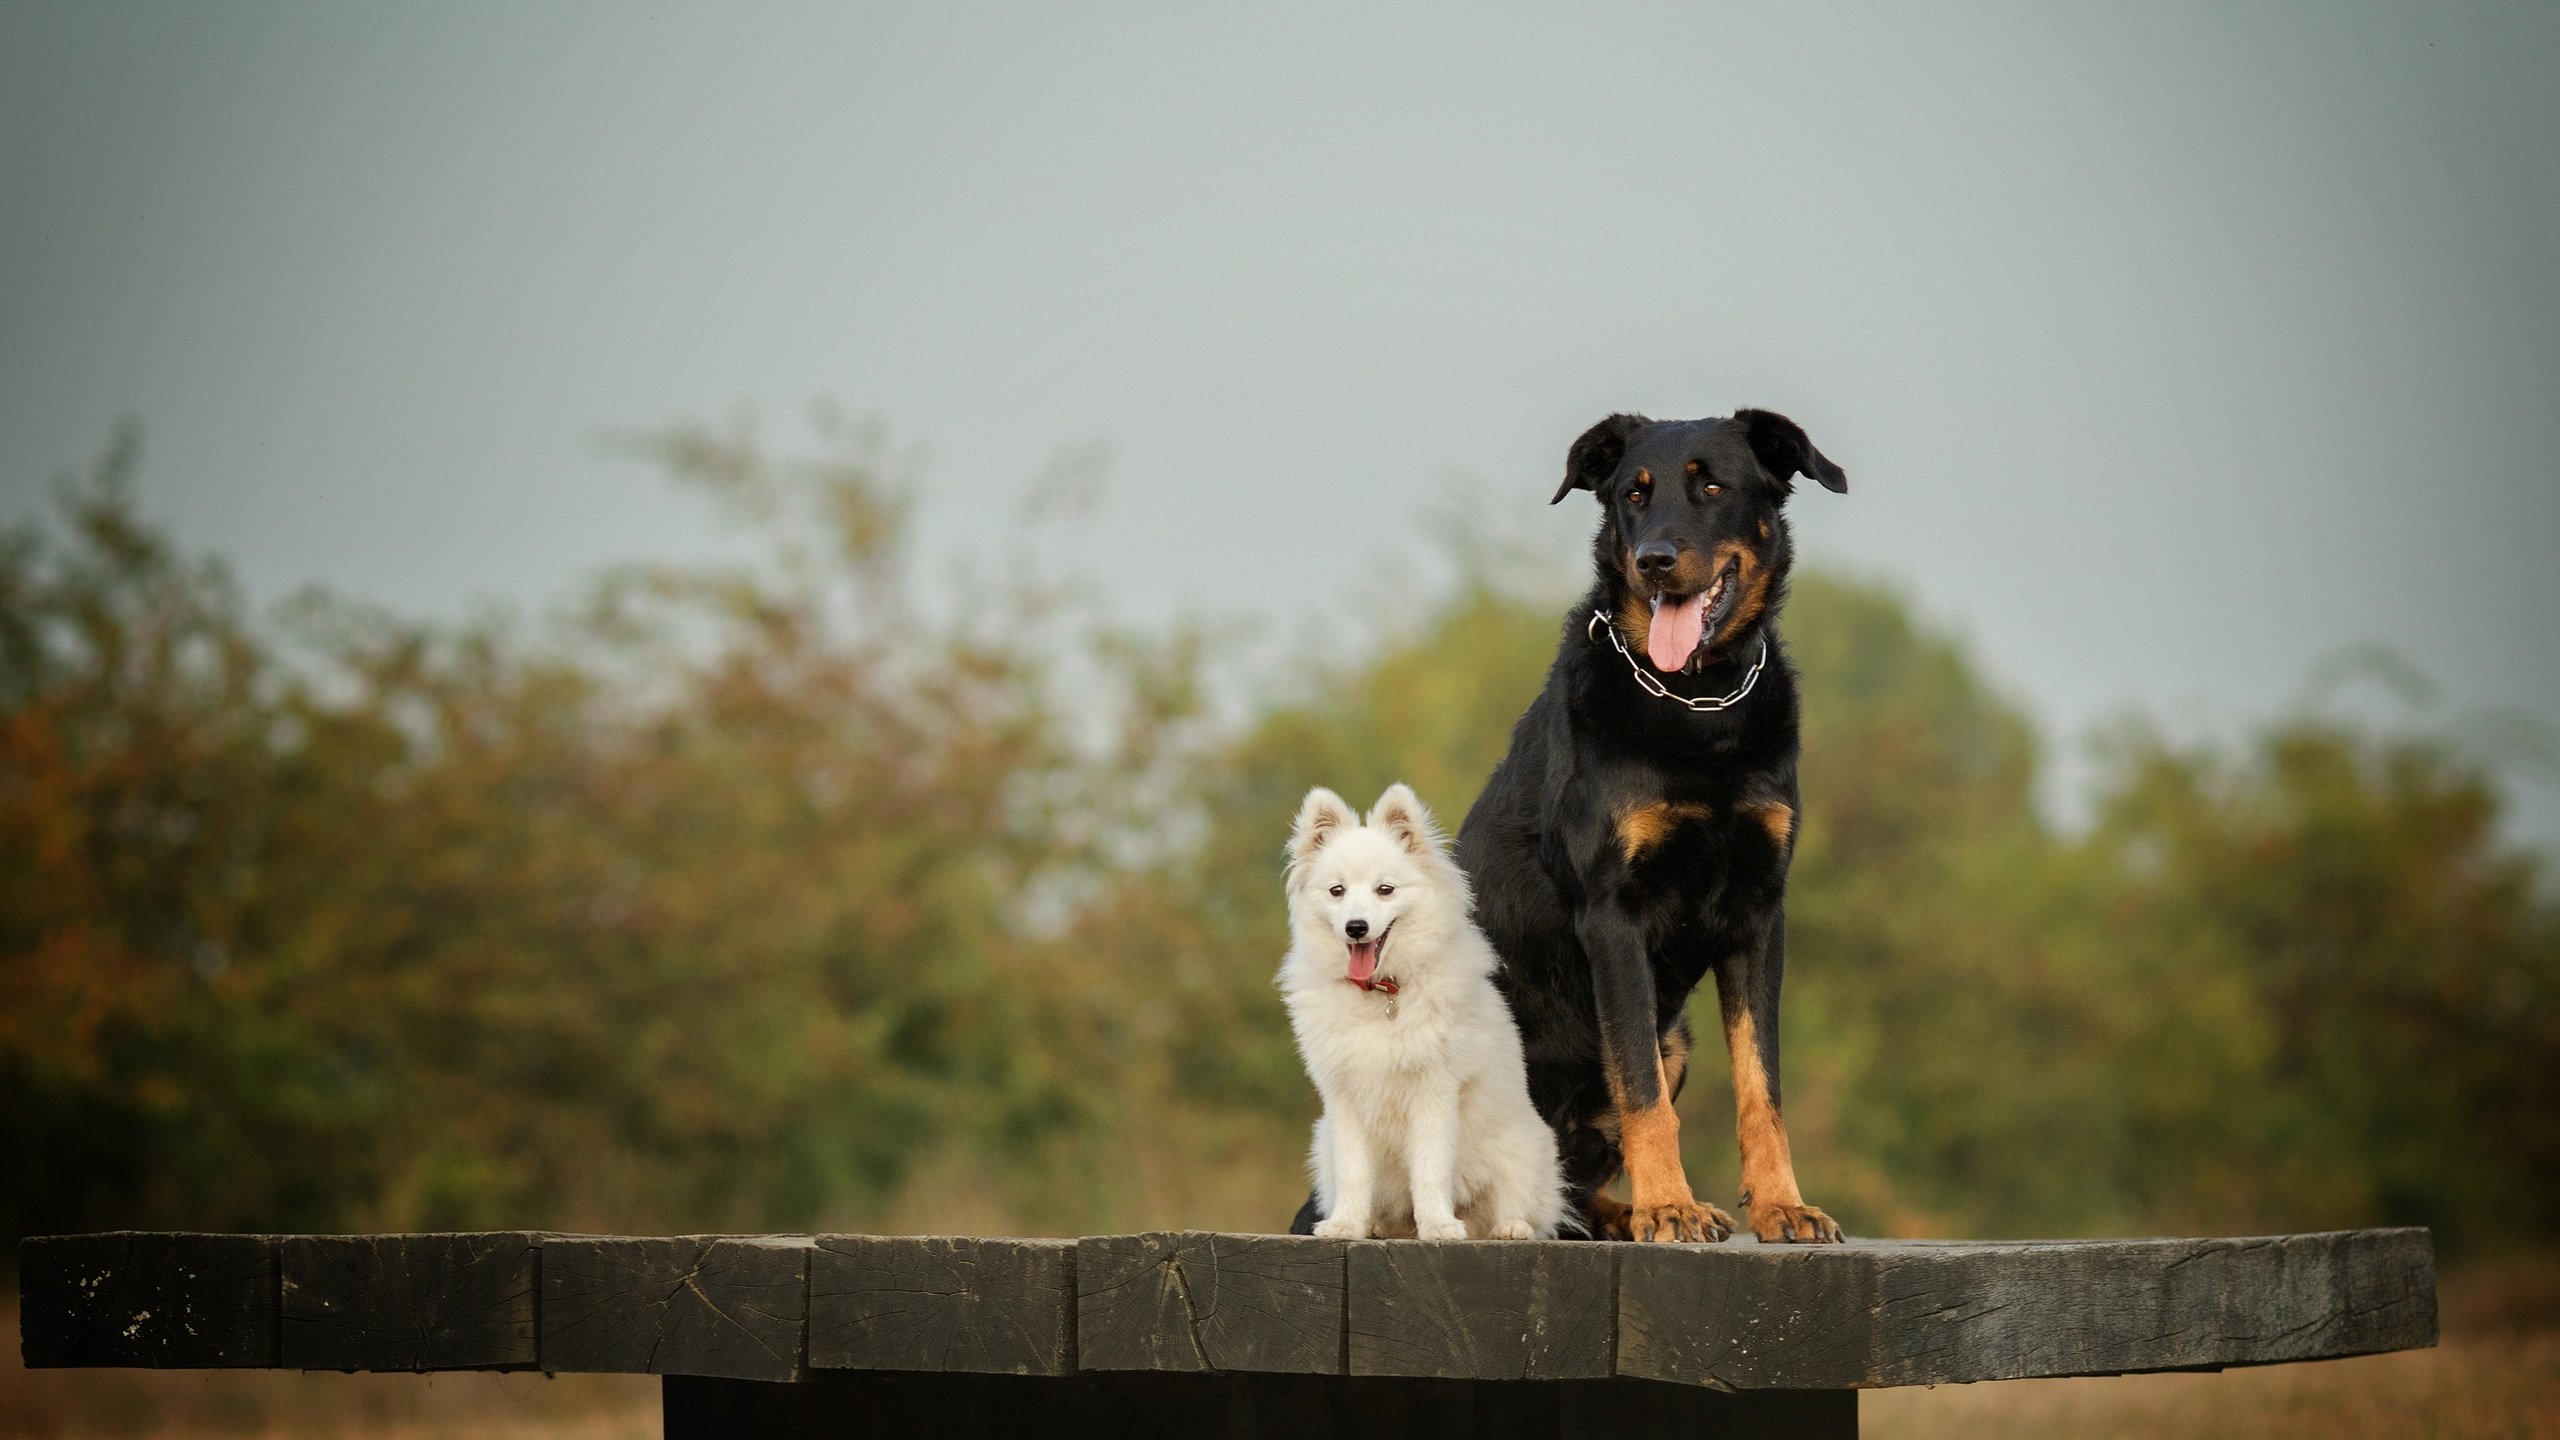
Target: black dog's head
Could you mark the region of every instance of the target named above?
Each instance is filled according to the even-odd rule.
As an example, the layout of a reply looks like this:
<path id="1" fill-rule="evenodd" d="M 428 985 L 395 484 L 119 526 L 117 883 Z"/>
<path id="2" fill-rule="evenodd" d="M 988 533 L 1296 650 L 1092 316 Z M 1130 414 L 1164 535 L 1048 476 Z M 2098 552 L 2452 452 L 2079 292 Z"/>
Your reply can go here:
<path id="1" fill-rule="evenodd" d="M 1591 489 L 1604 510 L 1594 549 L 1604 604 L 1632 649 L 1642 650 L 1662 672 L 1697 671 L 1715 663 L 1780 601 L 1792 554 L 1782 512 L 1797 475 L 1809 476 L 1834 492 L 1846 493 L 1846 472 L 1816 449 L 1799 426 L 1775 412 L 1744 409 L 1725 419 L 1656 422 L 1635 414 L 1612 415 L 1574 441 L 1557 502 L 1576 489 Z"/>

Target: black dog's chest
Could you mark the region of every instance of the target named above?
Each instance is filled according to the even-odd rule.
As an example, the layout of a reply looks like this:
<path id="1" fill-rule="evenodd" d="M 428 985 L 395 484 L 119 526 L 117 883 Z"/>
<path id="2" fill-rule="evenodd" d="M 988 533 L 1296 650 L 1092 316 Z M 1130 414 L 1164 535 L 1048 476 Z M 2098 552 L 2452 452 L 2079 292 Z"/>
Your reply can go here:
<path id="1" fill-rule="evenodd" d="M 1650 922 L 1647 929 L 1667 939 L 1680 932 L 1704 931 L 1716 936 L 1748 926 L 1781 895 L 1787 841 L 1792 833 L 1793 810 L 1773 803 L 1753 805 L 1728 801 L 1718 804 L 1663 802 L 1630 811 L 1632 819 L 1621 824 L 1620 845 L 1627 858 L 1623 893 Z"/>

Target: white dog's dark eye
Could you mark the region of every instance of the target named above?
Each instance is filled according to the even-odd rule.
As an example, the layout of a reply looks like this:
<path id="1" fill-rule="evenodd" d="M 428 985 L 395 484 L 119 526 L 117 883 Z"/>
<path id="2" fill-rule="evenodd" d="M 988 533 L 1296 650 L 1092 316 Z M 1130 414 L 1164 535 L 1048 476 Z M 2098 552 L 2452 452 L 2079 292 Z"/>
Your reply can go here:
<path id="1" fill-rule="evenodd" d="M 1376 893 L 1381 897 L 1387 897 L 1393 894 L 1395 888 L 1392 884 L 1382 883 L 1376 887 Z"/>
<path id="2" fill-rule="evenodd" d="M 1330 887 L 1328 892 L 1331 897 L 1338 898 L 1342 897 L 1345 893 L 1345 887 L 1339 883 Z"/>

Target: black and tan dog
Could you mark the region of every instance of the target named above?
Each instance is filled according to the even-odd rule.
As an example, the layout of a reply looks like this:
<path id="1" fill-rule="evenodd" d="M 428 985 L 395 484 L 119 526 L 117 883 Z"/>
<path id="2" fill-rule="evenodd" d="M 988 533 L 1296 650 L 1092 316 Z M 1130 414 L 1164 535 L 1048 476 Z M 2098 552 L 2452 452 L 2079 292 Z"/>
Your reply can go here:
<path id="1" fill-rule="evenodd" d="M 1667 1242 L 1727 1239 L 1731 1218 L 1693 1196 L 1680 1156 L 1674 1101 L 1686 1075 L 1692 1041 L 1684 1005 L 1705 974 L 1715 972 L 1737 1103 L 1743 1203 L 1750 1228 L 1764 1241 L 1839 1241 L 1839 1227 L 1800 1196 L 1780 1108 L 1778 1049 L 1785 887 L 1798 813 L 1798 694 L 1775 623 L 1792 557 L 1783 509 L 1799 474 L 1844 493 L 1847 477 L 1785 416 L 1745 409 L 1728 418 L 1675 423 L 1612 415 L 1573 443 L 1557 500 L 1585 488 L 1601 503 L 1594 589 L 1571 613 L 1549 677 L 1464 824 L 1457 855 L 1480 897 L 1479 921 L 1501 957 L 1499 980 L 1523 1033 L 1533 1100 L 1558 1133 L 1571 1198 L 1594 1234 Z M 1624 1168 L 1633 1204 L 1602 1193 Z"/>

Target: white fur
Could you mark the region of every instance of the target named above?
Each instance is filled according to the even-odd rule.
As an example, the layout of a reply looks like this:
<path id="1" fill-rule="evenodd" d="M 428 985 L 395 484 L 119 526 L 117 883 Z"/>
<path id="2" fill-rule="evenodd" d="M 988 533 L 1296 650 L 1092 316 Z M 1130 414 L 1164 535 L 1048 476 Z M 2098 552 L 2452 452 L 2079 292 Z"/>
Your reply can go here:
<path id="1" fill-rule="evenodd" d="M 1324 1104 L 1310 1154 L 1321 1218 L 1314 1233 L 1331 1239 L 1414 1234 L 1426 1240 L 1547 1238 L 1555 1235 L 1566 1211 L 1556 1141 L 1530 1103 L 1518 1027 L 1492 982 L 1497 957 L 1472 919 L 1472 895 L 1428 812 L 1401 783 L 1383 794 L 1366 823 L 1333 792 L 1318 787 L 1304 801 L 1290 842 L 1287 887 L 1293 944 L 1277 976 L 1302 1056 Z M 1347 978 L 1346 924 L 1356 918 L 1385 935 L 1376 972 L 1397 982 L 1397 995 L 1365 991 Z"/>

